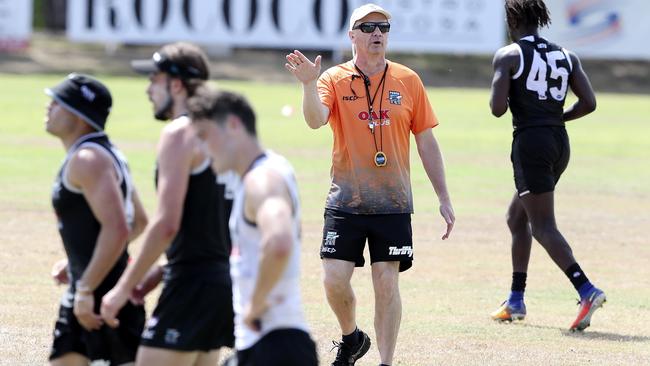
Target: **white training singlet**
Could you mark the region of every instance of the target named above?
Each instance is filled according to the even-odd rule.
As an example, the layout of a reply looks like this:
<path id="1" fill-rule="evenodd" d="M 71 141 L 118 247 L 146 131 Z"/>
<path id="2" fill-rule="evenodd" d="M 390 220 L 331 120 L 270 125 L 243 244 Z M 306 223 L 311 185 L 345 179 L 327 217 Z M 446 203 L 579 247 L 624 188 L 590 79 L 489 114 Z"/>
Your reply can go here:
<path id="1" fill-rule="evenodd" d="M 249 172 L 258 169 L 268 169 L 280 174 L 283 178 L 292 200 L 293 209 L 292 226 L 293 246 L 286 270 L 268 296 L 269 309 L 261 317 L 261 331 L 257 332 L 246 326 L 243 321 L 243 313 L 251 301 L 259 270 L 259 265 L 261 253 L 261 235 L 257 226 L 247 220 L 244 215 L 244 203 L 246 198 L 243 184 L 238 188 L 233 205 L 229 224 L 232 238 L 232 250 L 230 259 L 233 288 L 233 301 L 235 316 L 235 346 L 238 351 L 250 348 L 264 335 L 276 329 L 298 329 L 308 332 L 302 308 L 299 280 L 300 260 L 300 210 L 297 185 L 291 165 L 285 158 L 267 150 L 263 155 L 256 159 L 249 168 Z"/>

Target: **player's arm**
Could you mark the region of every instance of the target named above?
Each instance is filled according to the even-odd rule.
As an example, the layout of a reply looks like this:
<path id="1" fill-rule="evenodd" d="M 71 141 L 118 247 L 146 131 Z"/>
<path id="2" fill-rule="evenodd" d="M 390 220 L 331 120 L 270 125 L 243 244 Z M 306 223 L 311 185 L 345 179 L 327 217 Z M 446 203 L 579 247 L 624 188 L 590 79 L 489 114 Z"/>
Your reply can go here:
<path id="1" fill-rule="evenodd" d="M 145 296 L 151 291 L 158 286 L 158 284 L 162 281 L 164 273 L 163 266 L 159 264 L 154 264 L 149 270 L 142 280 L 134 287 L 131 293 L 129 300 L 133 303 L 137 305 L 143 305 L 145 302 Z"/>
<path id="2" fill-rule="evenodd" d="M 101 228 L 98 236 L 93 254 L 89 263 L 81 277 L 76 284 L 76 291 L 74 305 L 74 312 L 82 326 L 88 330 L 97 329 L 101 326 L 101 317 L 93 312 L 94 304 L 93 292 L 98 287 L 115 264 L 125 248 L 129 231 L 116 171 L 113 163 L 109 157 L 95 149 L 86 148 L 78 151 L 69 161 L 68 179 L 71 184 L 81 190 Z"/>
<path id="3" fill-rule="evenodd" d="M 304 119 L 309 127 L 313 129 L 317 129 L 326 124 L 328 120 L 330 111 L 322 102 L 318 93 L 317 87 L 317 83 L 321 68 L 321 55 L 317 56 L 314 62 L 307 59 L 300 51 L 296 50 L 286 56 L 287 62 L 284 67 L 289 71 L 302 83 L 303 89 L 303 100 L 302 107 Z"/>
<path id="4" fill-rule="evenodd" d="M 588 77 L 582 68 L 581 63 L 578 57 L 575 53 L 568 51 L 573 66 L 572 71 L 569 77 L 569 86 L 578 99 L 572 106 L 565 110 L 563 115 L 563 119 L 565 122 L 582 117 L 592 112 L 596 109 L 596 98 Z"/>
<path id="5" fill-rule="evenodd" d="M 266 311 L 268 295 L 280 279 L 286 268 L 294 245 L 292 233 L 292 216 L 293 208 L 286 184 L 282 177 L 276 173 L 266 170 L 258 170 L 248 175 L 245 180 L 245 215 L 247 219 L 257 224 L 261 234 L 261 254 L 257 279 L 251 302 L 245 314 L 245 323 L 253 329 L 257 328 L 256 320 Z"/>
<path id="6" fill-rule="evenodd" d="M 494 74 L 491 89 L 490 107 L 493 115 L 500 118 L 508 109 L 508 98 L 510 86 L 510 79 L 514 72 L 519 66 L 520 58 L 517 50 L 511 47 L 503 47 L 496 52 L 493 61 Z"/>
<path id="7" fill-rule="evenodd" d="M 415 135 L 416 144 L 421 161 L 429 179 L 438 197 L 440 205 L 439 210 L 447 225 L 446 231 L 442 238 L 443 240 L 449 237 L 455 222 L 455 217 L 446 183 L 443 158 L 438 144 L 432 132 L 432 128 L 428 128 Z"/>
<path id="8" fill-rule="evenodd" d="M 138 255 L 127 268 L 114 288 L 105 295 L 102 302 L 101 314 L 109 326 L 118 326 L 116 315 L 126 302 L 135 286 L 141 281 L 149 269 L 170 244 L 180 227 L 183 210 L 183 204 L 187 190 L 191 168 L 195 137 L 191 134 L 189 129 L 179 129 L 174 126 L 169 125 L 163 130 L 158 150 L 158 186 L 157 190 L 158 206 L 155 215 L 145 230 L 142 247 Z"/>
<path id="9" fill-rule="evenodd" d="M 132 194 L 132 200 L 134 208 L 134 220 L 131 228 L 129 234 L 128 241 L 131 242 L 137 238 L 144 230 L 148 222 L 147 216 L 143 206 L 136 189 L 134 186 Z"/>

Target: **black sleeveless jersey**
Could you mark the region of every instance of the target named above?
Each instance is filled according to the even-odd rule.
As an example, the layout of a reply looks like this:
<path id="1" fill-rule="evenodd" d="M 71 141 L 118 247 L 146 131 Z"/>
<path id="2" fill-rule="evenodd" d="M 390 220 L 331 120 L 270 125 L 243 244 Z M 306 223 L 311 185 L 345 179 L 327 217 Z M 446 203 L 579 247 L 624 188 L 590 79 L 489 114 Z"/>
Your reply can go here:
<path id="1" fill-rule="evenodd" d="M 509 46 L 518 50 L 520 55 L 520 66 L 516 74 L 512 78 L 509 95 L 509 104 L 513 117 L 513 124 L 515 131 L 532 126 L 564 126 L 563 115 L 563 110 L 568 87 L 569 76 L 572 71 L 572 64 L 568 52 L 559 46 L 537 36 L 527 36 Z"/>
<path id="2" fill-rule="evenodd" d="M 166 271 L 167 278 L 175 277 L 184 273 L 193 272 L 215 272 L 229 274 L 228 265 L 231 246 L 228 222 L 232 205 L 232 188 L 228 188 L 226 183 L 211 170 L 211 160 L 207 158 L 202 164 L 191 172 L 183 207 L 183 213 L 179 230 L 166 252 L 168 261 Z"/>
<path id="3" fill-rule="evenodd" d="M 71 185 L 67 179 L 67 169 L 70 158 L 81 148 L 92 148 L 108 155 L 113 161 L 118 177 L 128 222 L 131 226 L 133 221 L 134 209 L 131 197 L 133 190 L 130 174 L 125 158 L 111 143 L 105 133 L 97 132 L 82 136 L 70 148 L 55 180 L 52 193 L 52 203 L 58 219 L 58 227 L 68 259 L 69 272 L 71 276 L 71 287 L 80 278 L 90 261 L 95 249 L 97 239 L 101 228 L 82 192 Z M 109 289 L 117 282 L 127 263 L 128 254 L 126 248 L 114 266 L 98 288 Z"/>

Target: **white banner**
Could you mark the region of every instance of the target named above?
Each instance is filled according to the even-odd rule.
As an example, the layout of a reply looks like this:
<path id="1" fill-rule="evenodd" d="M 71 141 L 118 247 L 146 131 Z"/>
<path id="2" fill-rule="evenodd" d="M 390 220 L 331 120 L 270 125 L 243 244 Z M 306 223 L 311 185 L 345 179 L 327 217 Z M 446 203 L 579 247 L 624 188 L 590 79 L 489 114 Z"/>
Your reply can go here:
<path id="1" fill-rule="evenodd" d="M 353 9 L 367 2 L 363 0 L 68 0 L 68 36 L 72 41 L 87 42 L 111 42 L 141 44 L 158 44 L 181 40 L 204 44 L 216 44 L 234 46 L 314 49 L 341 49 L 349 47 L 347 32 L 349 17 Z M 498 0 L 375 0 L 393 15 L 389 46 L 393 50 L 436 52 L 479 53 L 489 54 L 503 45 L 505 32 L 503 6 Z"/>
<path id="2" fill-rule="evenodd" d="M 32 0 L 0 0 L 0 51 L 7 50 L 11 51 L 25 48 L 28 46 L 32 30 Z"/>
<path id="3" fill-rule="evenodd" d="M 550 40 L 576 52 L 581 57 L 628 59 L 650 59 L 650 1 L 644 0 L 546 0 L 553 22 L 549 29 L 544 29 L 542 34 Z"/>

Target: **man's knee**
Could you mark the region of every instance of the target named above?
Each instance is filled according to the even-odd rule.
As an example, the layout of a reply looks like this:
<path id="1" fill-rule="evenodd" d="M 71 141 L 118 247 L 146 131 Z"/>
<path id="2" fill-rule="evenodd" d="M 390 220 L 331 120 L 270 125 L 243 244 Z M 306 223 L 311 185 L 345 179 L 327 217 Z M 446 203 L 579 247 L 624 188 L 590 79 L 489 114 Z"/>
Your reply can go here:
<path id="1" fill-rule="evenodd" d="M 323 283 L 324 287 L 328 293 L 341 293 L 345 291 L 349 287 L 350 281 L 345 279 L 341 276 L 338 276 L 334 274 L 329 274 L 325 273 L 323 277 Z"/>
<path id="2" fill-rule="evenodd" d="M 398 286 L 399 266 L 399 262 L 385 262 L 381 263 L 377 263 L 373 264 L 373 281 L 376 294 L 378 293 L 382 295 L 392 296 L 399 290 Z"/>
<path id="3" fill-rule="evenodd" d="M 521 212 L 518 210 L 509 209 L 506 215 L 506 221 L 511 233 L 517 233 L 529 230 L 528 229 L 528 219 L 525 213 Z"/>
<path id="4" fill-rule="evenodd" d="M 323 284 L 327 292 L 346 292 L 350 287 L 350 282 L 354 267 L 354 262 L 347 262 L 339 260 L 323 260 Z"/>

